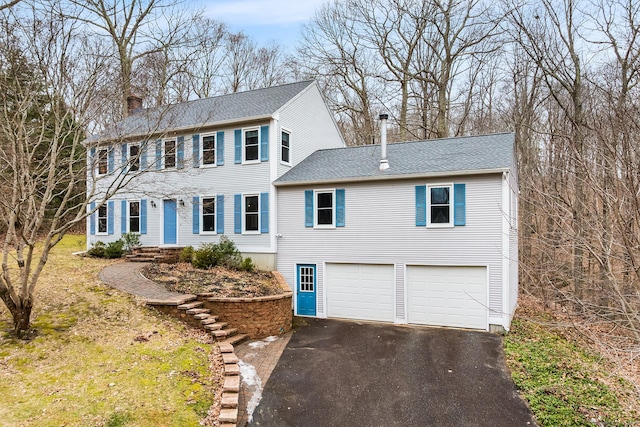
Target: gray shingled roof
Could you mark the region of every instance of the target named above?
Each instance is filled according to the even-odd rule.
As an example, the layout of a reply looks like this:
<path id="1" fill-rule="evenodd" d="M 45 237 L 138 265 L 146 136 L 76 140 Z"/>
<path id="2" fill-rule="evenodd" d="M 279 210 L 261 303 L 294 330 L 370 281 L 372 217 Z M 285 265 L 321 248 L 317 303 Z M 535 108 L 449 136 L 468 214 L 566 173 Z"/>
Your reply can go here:
<path id="1" fill-rule="evenodd" d="M 155 108 L 141 111 L 112 126 L 101 134 L 92 136 L 86 139 L 84 143 L 90 143 L 127 137 L 144 136 L 161 133 L 173 129 L 197 128 L 222 122 L 270 116 L 305 89 L 314 83 L 314 81 L 303 81 L 295 83 L 195 100 L 169 106 Z"/>
<path id="2" fill-rule="evenodd" d="M 509 169 L 513 164 L 514 133 L 495 134 L 388 144 L 388 155 L 389 169 L 383 172 L 379 170 L 380 152 L 380 145 L 372 145 L 320 150 L 315 152 L 274 182 L 278 185 L 291 185 L 309 183 L 352 181 L 371 179 L 399 178 L 417 176 L 441 175 L 451 173 L 462 173 L 503 170 Z"/>

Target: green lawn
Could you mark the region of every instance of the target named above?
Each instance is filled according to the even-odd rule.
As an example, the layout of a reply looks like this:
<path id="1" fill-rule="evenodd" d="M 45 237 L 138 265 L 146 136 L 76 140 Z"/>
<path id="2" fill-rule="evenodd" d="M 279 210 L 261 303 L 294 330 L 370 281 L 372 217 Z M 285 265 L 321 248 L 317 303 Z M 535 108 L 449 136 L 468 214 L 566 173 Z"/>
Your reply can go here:
<path id="1" fill-rule="evenodd" d="M 10 316 L 4 305 L 0 309 L 0 426 L 51 426 L 198 426 L 220 393 L 222 375 L 210 366 L 218 358 L 217 349 L 205 335 L 189 330 L 181 323 L 155 314 L 138 301 L 101 284 L 96 275 L 109 261 L 71 256 L 72 252 L 84 249 L 84 237 L 68 236 L 54 249 L 37 289 L 36 303 L 32 318 L 39 335 L 29 343 L 12 339 L 7 331 L 11 329 Z"/>
<path id="2" fill-rule="evenodd" d="M 585 343 L 577 342 L 553 327 L 556 322 L 550 317 L 536 313 L 534 318 L 529 312 L 527 318 L 515 318 L 511 330 L 505 339 L 505 351 L 514 382 L 528 402 L 540 426 L 640 426 L 640 399 L 632 384 L 615 375 L 612 367 L 602 356 L 587 348 Z"/>

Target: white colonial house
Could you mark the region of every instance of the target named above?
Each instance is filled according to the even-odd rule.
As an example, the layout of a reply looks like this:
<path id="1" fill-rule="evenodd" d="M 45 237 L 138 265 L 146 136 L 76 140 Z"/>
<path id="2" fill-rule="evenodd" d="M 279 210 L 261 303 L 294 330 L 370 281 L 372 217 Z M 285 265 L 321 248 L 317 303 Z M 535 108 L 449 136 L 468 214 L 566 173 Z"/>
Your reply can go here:
<path id="1" fill-rule="evenodd" d="M 296 315 L 507 331 L 517 303 L 518 285 L 517 236 L 517 179 L 513 133 L 386 144 L 386 119 L 382 124 L 381 145 L 346 147 L 314 81 L 300 83 L 190 102 L 173 106 L 160 119 L 142 111 L 129 117 L 110 135 L 88 140 L 91 184 L 97 179 L 100 194 L 122 169 L 136 169 L 133 180 L 93 214 L 88 223 L 88 242 L 117 240 L 124 231 L 140 232 L 144 246 L 184 246 L 216 241 L 223 233 L 232 239 L 244 255 L 250 256 L 263 268 L 277 268 L 294 291 L 293 308 Z M 149 129 L 153 121 L 159 132 Z"/>

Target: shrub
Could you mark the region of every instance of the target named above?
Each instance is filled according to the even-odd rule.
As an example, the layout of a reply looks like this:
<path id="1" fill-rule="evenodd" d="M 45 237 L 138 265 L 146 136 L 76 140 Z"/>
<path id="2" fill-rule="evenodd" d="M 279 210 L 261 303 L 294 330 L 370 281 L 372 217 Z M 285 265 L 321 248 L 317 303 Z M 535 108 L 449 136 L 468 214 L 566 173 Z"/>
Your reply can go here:
<path id="1" fill-rule="evenodd" d="M 194 262 L 193 261 L 194 255 L 194 250 L 193 246 L 187 246 L 182 249 L 179 255 L 179 262 L 190 263 Z"/>
<path id="2" fill-rule="evenodd" d="M 124 249 L 128 252 L 132 252 L 133 248 L 141 246 L 141 242 L 140 235 L 137 233 L 123 233 L 121 239 L 123 240 L 124 244 Z"/>
<path id="3" fill-rule="evenodd" d="M 192 264 L 195 268 L 206 269 L 211 268 L 217 264 L 216 260 L 215 251 L 215 244 L 211 243 L 201 245 L 198 249 L 193 251 Z"/>
<path id="4" fill-rule="evenodd" d="M 87 254 L 90 256 L 100 258 L 104 258 L 105 256 L 105 251 L 106 245 L 104 242 L 100 241 L 96 241 L 92 246 L 91 248 L 87 250 Z"/>
<path id="5" fill-rule="evenodd" d="M 243 259 L 240 265 L 240 269 L 246 271 L 252 271 L 255 269 L 255 265 L 253 263 L 251 258 L 249 257 Z"/>
<path id="6" fill-rule="evenodd" d="M 95 242 L 92 246 L 87 252 L 88 255 L 99 258 L 107 258 L 109 259 L 122 257 L 125 253 L 124 246 L 125 244 L 123 240 L 119 239 L 115 241 L 105 244 L 104 242 L 100 241 Z"/>
<path id="7" fill-rule="evenodd" d="M 210 243 L 204 244 L 199 248 L 194 250 L 191 258 L 192 265 L 197 268 L 206 269 L 214 267 L 218 265 L 237 269 L 241 267 L 242 259 L 240 253 L 233 242 L 227 237 L 223 235 L 217 244 Z"/>

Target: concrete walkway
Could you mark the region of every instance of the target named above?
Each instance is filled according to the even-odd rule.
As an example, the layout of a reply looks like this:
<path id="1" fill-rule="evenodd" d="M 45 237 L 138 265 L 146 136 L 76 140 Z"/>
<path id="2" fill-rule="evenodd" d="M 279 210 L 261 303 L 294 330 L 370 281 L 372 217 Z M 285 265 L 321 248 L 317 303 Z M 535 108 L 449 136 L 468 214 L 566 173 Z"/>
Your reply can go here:
<path id="1" fill-rule="evenodd" d="M 106 267 L 99 273 L 99 277 L 103 282 L 112 287 L 127 293 L 141 297 L 147 301 L 163 301 L 176 303 L 195 298 L 193 295 L 167 291 L 164 287 L 142 276 L 141 270 L 150 263 L 121 262 Z"/>

